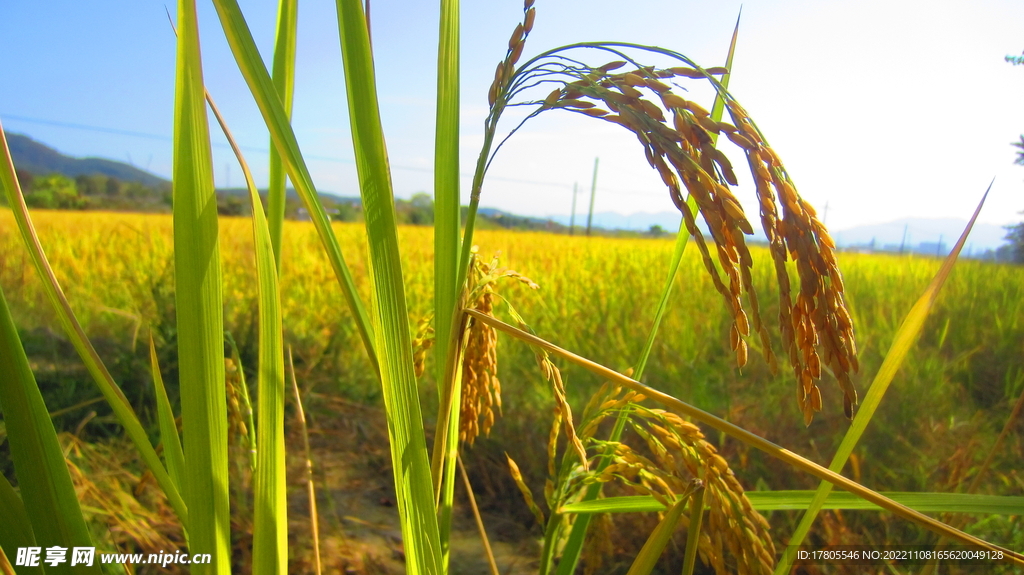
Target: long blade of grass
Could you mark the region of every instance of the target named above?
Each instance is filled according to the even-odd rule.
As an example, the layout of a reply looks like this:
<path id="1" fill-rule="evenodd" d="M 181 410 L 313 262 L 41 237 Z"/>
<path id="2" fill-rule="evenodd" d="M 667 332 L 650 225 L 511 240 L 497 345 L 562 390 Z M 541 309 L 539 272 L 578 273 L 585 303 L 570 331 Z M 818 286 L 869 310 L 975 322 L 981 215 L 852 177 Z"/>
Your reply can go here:
<path id="1" fill-rule="evenodd" d="M 841 472 L 868 425 L 890 384 L 919 335 L 940 291 L 949 275 L 983 206 L 991 187 L 991 182 L 967 226 L 956 244 L 927 288 L 911 309 L 898 330 L 891 346 L 838 449 L 828 469 L 836 473 Z M 790 548 L 801 545 L 817 516 L 822 504 L 834 485 L 824 480 L 819 485 L 814 499 L 799 523 L 789 542 Z M 776 575 L 788 573 L 795 557 L 792 553 L 785 553 L 776 568 Z"/>
<path id="2" fill-rule="evenodd" d="M 647 398 L 661 404 L 669 409 L 698 421 L 786 463 L 795 468 L 830 482 L 899 516 L 934 532 L 957 540 L 969 545 L 977 545 L 993 551 L 1001 551 L 1019 565 L 1024 565 L 1024 555 L 1000 547 L 958 530 L 885 497 L 876 492 L 729 422 L 590 360 L 563 349 L 545 340 L 472 309 L 465 309 L 465 313 L 519 340 L 552 353 L 593 373 L 600 378 L 644 394 Z"/>
<path id="3" fill-rule="evenodd" d="M 43 288 L 69 340 L 78 353 L 101 393 L 111 407 L 118 422 L 122 425 L 167 498 L 182 524 L 187 527 L 187 508 L 181 495 L 150 442 L 149 438 L 124 394 L 112 377 L 78 321 L 46 257 L 30 217 L 18 179 L 2 125 L 0 125 L 0 185 L 5 191 L 15 219 L 34 266 L 42 281 Z"/>
<path id="4" fill-rule="evenodd" d="M 698 553 L 700 534 L 703 521 L 705 489 L 701 488 L 691 495 L 689 505 L 690 512 L 683 566 L 682 575 L 691 575 L 695 567 Z"/>
<path id="5" fill-rule="evenodd" d="M 274 54 L 272 66 L 272 80 L 282 104 L 286 116 L 290 119 L 293 103 L 295 76 L 295 64 L 297 29 L 297 0 L 279 0 Z M 277 264 L 277 271 L 280 275 L 282 239 L 286 200 L 286 174 L 280 154 L 273 142 L 270 149 L 268 194 L 267 205 L 267 217 L 271 240 Z"/>
<path id="6" fill-rule="evenodd" d="M 230 356 L 239 379 L 237 389 L 242 401 L 241 407 L 245 410 L 244 416 L 246 416 L 247 436 L 250 452 L 250 469 L 255 475 L 257 456 L 257 440 L 253 409 L 248 382 L 246 381 L 244 365 L 241 360 L 241 355 L 234 339 L 229 331 L 225 331 L 225 340 L 230 350 Z M 213 111 L 215 109 L 207 91 L 207 97 Z"/>
<path id="7" fill-rule="evenodd" d="M 411 339 L 397 234 L 397 224 L 387 152 L 379 113 L 372 53 L 362 5 L 359 0 L 337 0 L 338 22 L 343 56 L 350 123 L 367 229 L 374 300 L 374 329 L 386 410 L 395 482 L 408 570 L 411 574 L 443 572 L 433 488 L 426 446 L 417 384 L 413 368 Z"/>
<path id="8" fill-rule="evenodd" d="M 490 571 L 491 575 L 500 575 L 485 527 L 478 507 L 476 501 L 468 475 L 462 462 L 461 457 L 457 456 L 457 465 L 467 496 L 481 540 Z"/>
<path id="9" fill-rule="evenodd" d="M 921 513 L 937 513 L 941 512 L 979 514 L 1014 515 L 1024 514 L 1024 497 L 964 494 L 960 493 L 904 492 L 878 492 L 882 495 Z M 665 505 L 652 496 L 625 496 L 568 504 L 559 509 L 560 513 L 592 514 L 597 513 L 625 513 L 665 511 Z M 759 511 L 792 510 L 805 510 L 810 506 L 816 490 L 782 490 L 778 491 L 749 491 L 745 493 L 752 506 Z M 850 510 L 867 510 L 884 511 L 882 507 L 851 493 L 832 491 L 823 504 L 821 509 Z"/>
<path id="10" fill-rule="evenodd" d="M 16 575 L 11 564 L 6 555 L 2 547 L 0 547 L 0 572 L 4 575 Z"/>
<path id="11" fill-rule="evenodd" d="M 656 339 L 672 293 L 681 260 L 690 237 L 685 225 L 685 219 L 681 219 L 677 233 L 673 253 L 669 263 L 668 273 L 663 287 L 647 339 L 635 366 L 633 375 L 637 381 L 642 380 L 645 368 Z M 590 520 L 590 516 L 583 516 L 574 521 L 564 548 L 557 575 L 568 575 L 574 572 L 583 548 Z M 731 71 L 733 64 L 740 20 L 738 16 L 730 44 L 726 61 L 726 68 Z M 721 92 L 717 92 L 712 109 L 712 119 L 716 122 L 721 121 L 724 111 L 725 102 Z M 618 441 L 625 427 L 627 415 L 624 410 L 618 417 L 610 437 L 610 441 Z M 601 491 L 601 484 L 595 483 L 587 488 L 583 501 L 595 500 Z M 689 194 L 685 205 L 692 215 L 697 213 L 697 199 Z M 603 469 L 610 461 L 610 453 L 599 460 L 598 469 Z M 731 74 L 727 72 L 720 81 L 723 90 L 727 89 Z M 717 142 L 718 134 L 711 134 L 712 141 Z"/>
<path id="12" fill-rule="evenodd" d="M 286 491 L 286 468 L 284 434 L 284 414 L 285 380 L 283 346 L 283 327 L 278 276 L 278 264 L 270 230 L 254 179 L 241 151 L 223 117 L 208 91 L 204 91 L 206 100 L 235 155 L 242 170 L 250 198 L 256 262 L 259 325 L 258 330 L 258 394 L 255 465 L 253 545 L 252 570 L 254 575 L 287 573 L 288 558 L 288 525 Z M 243 394 L 249 395 L 243 375 L 242 380 Z"/>
<path id="13" fill-rule="evenodd" d="M 152 378 L 154 383 L 157 408 L 158 423 L 165 461 L 171 478 L 177 488 L 181 490 L 183 481 L 185 466 L 183 451 L 174 416 L 166 391 L 159 366 L 155 345 L 152 336 L 150 336 L 150 355 Z"/>
<path id="14" fill-rule="evenodd" d="M 57 546 L 69 549 L 79 546 L 93 546 L 56 433 L 24 351 L 2 290 L 0 290 L 0 408 L 4 414 L 11 454 L 25 507 L 33 511 L 29 518 L 36 541 L 43 548 Z M 73 571 L 69 563 L 47 568 L 47 573 L 65 573 L 70 575 Z M 18 507 L 11 498 L 11 490 L 1 488 L 4 492 L 5 506 Z M 11 520 L 24 520 L 23 514 L 14 509 Z M 81 570 L 90 573 L 99 573 L 101 569 L 97 566 Z"/>
<path id="15" fill-rule="evenodd" d="M 723 90 L 727 90 L 729 85 L 738 38 L 738 31 L 742 14 L 742 5 L 738 14 L 737 19 L 731 39 L 725 66 L 726 72 L 719 81 Z M 712 117 L 716 122 L 721 121 L 724 113 L 725 101 L 720 90 L 718 91 L 711 111 Z M 713 142 L 717 143 L 719 134 L 710 134 Z"/>
<path id="16" fill-rule="evenodd" d="M 890 492 L 882 494 L 921 513 L 936 513 L 941 512 L 979 514 L 1014 515 L 1024 514 L 1024 497 L 1010 496 L 979 495 L 956 493 L 907 492 Z M 748 498 L 756 509 L 767 511 L 780 510 L 807 509 L 812 502 L 815 491 L 765 491 L 747 492 Z M 877 505 L 846 492 L 831 492 L 824 502 L 823 509 L 865 510 L 883 510 Z"/>
<path id="17" fill-rule="evenodd" d="M 627 575 L 649 575 L 653 570 L 676 529 L 687 506 L 686 496 L 670 507 L 648 538 L 632 564 Z"/>
<path id="18" fill-rule="evenodd" d="M 438 52 L 434 168 L 434 311 L 435 333 L 435 374 L 439 396 L 439 411 L 432 454 L 431 476 L 435 491 L 435 499 L 440 499 L 439 517 L 443 564 L 448 565 L 448 547 L 455 482 L 454 460 L 457 454 L 458 402 L 453 401 L 457 391 L 457 383 L 449 354 L 459 354 L 451 336 L 456 328 L 457 297 L 463 278 L 458 277 L 460 238 L 460 174 L 459 170 L 460 58 L 460 0 L 441 0 Z"/>
<path id="19" fill-rule="evenodd" d="M 223 312 L 216 195 L 214 191 L 212 164 L 196 14 L 194 0 L 179 0 L 175 103 L 173 175 L 173 213 L 175 276 L 175 293 L 185 466 L 184 492 L 191 516 L 189 527 L 190 551 L 211 554 L 211 563 L 192 565 L 193 574 L 230 573 L 230 522 L 228 490 L 227 422 L 224 361 Z"/>
<path id="20" fill-rule="evenodd" d="M 32 525 L 21 498 L 4 475 L 0 473 L 0 517 L 5 518 L 0 523 L 0 548 L 12 557 L 16 557 L 17 549 L 36 546 Z M 26 573 L 43 573 L 41 568 L 25 567 Z"/>
<path id="21" fill-rule="evenodd" d="M 302 402 L 302 398 L 296 378 L 291 345 L 288 349 L 288 371 L 296 402 L 296 417 L 299 423 L 304 449 L 307 491 L 307 495 L 309 506 L 315 569 L 315 575 L 321 575 L 322 569 L 319 529 L 319 515 L 316 500 L 316 494 L 313 473 L 313 465 L 306 419 Z"/>
<path id="22" fill-rule="evenodd" d="M 965 492 L 971 494 L 975 493 L 987 473 L 994 458 L 999 451 L 1003 441 L 1011 430 L 1016 419 L 1024 407 L 1024 391 L 1023 389 L 1015 405 L 1003 426 L 1002 430 L 991 447 L 986 457 Z M 940 563 L 928 564 L 919 575 L 932 575 Z M 941 537 L 935 546 L 936 551 L 947 547 L 948 541 Z M 960 517 L 958 521 L 949 522 L 960 529 L 965 524 L 965 518 Z"/>
<path id="23" fill-rule="evenodd" d="M 247 83 L 268 128 L 274 145 L 280 154 L 289 178 L 307 209 L 323 244 L 345 298 L 354 318 L 374 373 L 379 375 L 379 362 L 375 348 L 373 330 L 364 306 L 358 294 L 352 274 L 345 261 L 328 216 L 321 202 L 301 153 L 282 101 L 264 64 L 236 0 L 213 0 L 224 32 L 240 70 Z"/>

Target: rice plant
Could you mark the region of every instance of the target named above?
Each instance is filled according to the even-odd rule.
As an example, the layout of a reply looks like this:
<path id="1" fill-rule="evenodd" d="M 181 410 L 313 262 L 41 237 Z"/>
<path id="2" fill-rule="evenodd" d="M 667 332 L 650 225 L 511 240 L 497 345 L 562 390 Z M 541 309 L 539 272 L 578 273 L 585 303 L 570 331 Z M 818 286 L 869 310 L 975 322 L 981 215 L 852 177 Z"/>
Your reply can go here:
<path id="1" fill-rule="evenodd" d="M 290 267 L 281 247 L 289 230 L 283 221 L 283 177 L 288 176 L 312 217 L 315 231 L 366 355 L 369 374 L 383 398 L 407 572 L 449 573 L 456 469 L 464 446 L 491 429 L 502 404 L 495 346 L 500 332 L 529 345 L 553 398 L 545 517 L 512 458 L 509 469 L 545 533 L 540 572 L 573 573 L 588 544 L 590 518 L 594 513 L 664 511 L 629 573 L 650 573 L 679 525 L 688 526 L 684 566 L 691 573 L 698 558 L 718 573 L 787 571 L 793 558 L 776 550 L 783 537 L 773 532 L 697 422 L 823 481 L 812 499 L 794 497 L 809 513 L 789 545 L 797 545 L 833 486 L 945 537 L 1002 554 L 1019 566 L 1022 556 L 966 533 L 839 474 L 948 278 L 964 237 L 909 314 L 860 410 L 851 376 L 859 367 L 853 322 L 833 242 L 811 206 L 800 197 L 783 163 L 727 86 L 732 51 L 725 68 L 702 67 L 677 51 L 622 43 L 583 43 L 544 51 L 520 64 L 538 15 L 533 0 L 527 0 L 487 96 L 490 107 L 464 225 L 459 207 L 459 3 L 455 0 L 440 3 L 432 320 L 415 339 L 410 329 L 410 296 L 378 103 L 366 5 L 356 0 L 337 0 L 337 10 L 353 145 L 365 218 L 366 275 L 357 279 L 342 251 L 353 244 L 330 224 L 289 123 L 294 69 L 295 1 L 281 0 L 273 73 L 266 68 L 236 0 L 214 0 L 222 30 L 272 136 L 271 189 L 266 212 L 240 152 L 252 206 L 251 241 L 255 255 L 255 299 L 259 321 L 255 428 L 239 414 L 246 394 L 228 393 L 229 369 L 239 369 L 239 356 L 224 357 L 226 286 L 222 257 L 228 224 L 216 217 L 207 110 L 209 105 L 230 141 L 230 133 L 204 86 L 195 3 L 179 0 L 174 137 L 173 273 L 181 437 L 152 352 L 162 458 L 152 445 L 133 408 L 96 351 L 47 259 L 18 184 L 9 150 L 3 141 L 0 181 L 47 301 L 176 516 L 190 552 L 212 558 L 190 566 L 193 573 L 229 573 L 232 569 L 228 439 L 231 430 L 254 439 L 252 572 L 281 573 L 288 570 L 288 511 L 285 503 L 284 402 L 284 332 L 290 317 L 279 279 Z M 621 374 L 551 342 L 504 296 L 505 283 L 535 289 L 534 281 L 481 259 L 475 222 L 488 167 L 505 140 L 498 140 L 503 112 L 516 105 L 531 108 L 523 123 L 542 113 L 566 111 L 617 124 L 637 138 L 650 165 L 659 173 L 683 220 L 655 318 L 634 370 Z M 801 420 L 807 426 L 825 406 L 817 382 L 830 375 L 840 387 L 844 415 L 855 420 L 830 469 L 641 381 L 688 241 L 692 236 L 706 283 L 723 298 L 733 362 L 743 368 L 754 346 L 774 372 L 776 332 L 791 368 Z M 92 543 L 71 476 L 80 468 L 64 455 L 5 300 L 0 292 L 0 402 L 19 486 L 0 480 L 0 568 L 6 569 L 14 550 L 33 546 L 88 547 Z M 761 227 L 770 241 L 766 251 L 747 245 L 754 228 L 730 188 L 738 184 L 731 161 L 716 147 L 721 134 L 744 155 L 756 186 Z M 574 416 L 561 362 L 581 367 L 607 382 L 579 417 Z M 430 450 L 417 379 L 429 347 L 433 349 L 438 413 Z M 765 319 L 754 281 L 755 255 L 771 261 L 770 277 L 778 290 L 778 326 Z M 687 81 L 707 82 L 717 95 L 710 111 L 679 94 Z M 612 483 L 634 494 L 632 498 L 597 498 Z M 54 564 L 46 572 L 73 572 L 71 565 Z M 615 422 L 610 435 L 602 435 L 604 421 Z"/>

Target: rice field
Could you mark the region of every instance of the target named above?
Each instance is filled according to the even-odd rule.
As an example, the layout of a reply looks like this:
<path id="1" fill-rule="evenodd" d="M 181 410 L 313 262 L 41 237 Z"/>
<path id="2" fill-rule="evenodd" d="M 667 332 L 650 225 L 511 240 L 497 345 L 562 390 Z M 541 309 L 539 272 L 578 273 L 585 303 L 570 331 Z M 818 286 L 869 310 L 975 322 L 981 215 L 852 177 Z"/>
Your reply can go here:
<path id="1" fill-rule="evenodd" d="M 961 491 L 993 443 L 1024 383 L 1024 268 L 961 260 L 956 267 L 924 329 L 847 468 L 847 475 L 875 489 L 890 491 Z M 75 312 L 109 364 L 122 367 L 116 375 L 141 414 L 152 413 L 146 339 L 153 334 L 173 398 L 178 374 L 174 363 L 172 222 L 169 215 L 38 211 L 33 216 L 42 244 Z M 482 257 L 499 254 L 501 263 L 540 284 L 536 291 L 513 281 L 500 291 L 539 336 L 604 365 L 624 372 L 640 353 L 659 297 L 672 240 L 592 238 L 481 230 L 474 237 Z M 842 394 L 834 381 L 822 380 L 823 410 L 809 427 L 803 426 L 790 371 L 773 376 L 756 348 L 744 369 L 738 369 L 727 337 L 731 320 L 694 249 L 685 253 L 676 286 L 643 382 L 755 432 L 814 461 L 826 464 L 849 424 L 842 414 Z M 380 386 L 372 375 L 349 312 L 311 223 L 285 222 L 281 292 L 285 343 L 292 346 L 301 383 L 322 393 L 372 405 L 380 404 Z M 518 463 L 528 483 L 542 490 L 552 395 L 526 345 L 499 337 L 498 372 L 502 385 L 502 413 L 489 437 L 481 437 L 464 457 L 472 475 L 494 492 L 481 505 L 531 522 L 505 472 L 493 465 L 506 450 Z M 904 316 L 941 264 L 930 258 L 843 254 L 839 255 L 860 349 L 861 371 L 853 380 L 862 397 Z M 249 219 L 221 218 L 225 327 L 240 347 L 243 362 L 252 370 L 257 348 L 254 253 Z M 0 282 L 26 342 L 61 338 L 49 329 L 56 322 L 8 210 L 0 211 Z M 817 482 L 735 441 L 710 435 L 747 490 L 813 488 Z M 399 231 L 412 331 L 432 308 L 432 229 L 402 226 Z M 66 379 L 79 373 L 76 393 L 43 388 L 52 412 L 97 395 L 73 355 L 62 357 L 43 344 L 31 358 L 43 383 L 48 369 Z M 981 492 L 1016 496 L 1024 491 L 1019 465 L 1024 449 L 1019 421 L 999 452 Z M 364 227 L 354 224 L 333 225 L 364 298 L 369 296 Z M 846 513 L 825 520 L 854 541 L 875 520 L 905 537 L 929 539 L 896 520 Z M 753 248 L 754 278 L 769 326 L 777 322 L 773 270 L 762 248 Z M 570 404 L 577 414 L 602 382 L 579 368 L 560 363 Z M 1002 541 L 1024 541 L 1020 518 L 984 522 L 977 533 Z M 437 408 L 429 353 L 420 393 L 429 424 Z M 794 516 L 779 511 L 768 517 L 774 525 L 791 526 Z M 100 417 L 95 424 L 98 435 L 115 432 Z"/>

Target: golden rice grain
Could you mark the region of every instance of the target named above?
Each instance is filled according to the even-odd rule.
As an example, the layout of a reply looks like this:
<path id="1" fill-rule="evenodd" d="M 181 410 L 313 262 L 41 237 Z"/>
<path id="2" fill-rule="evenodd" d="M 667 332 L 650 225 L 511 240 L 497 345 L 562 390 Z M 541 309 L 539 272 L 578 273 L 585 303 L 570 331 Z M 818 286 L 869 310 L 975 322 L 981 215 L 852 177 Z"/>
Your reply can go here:
<path id="1" fill-rule="evenodd" d="M 511 51 L 515 49 L 521 42 L 523 38 L 524 32 L 524 25 L 521 23 L 516 26 L 509 40 L 508 45 L 508 50 Z"/>
<path id="2" fill-rule="evenodd" d="M 668 69 L 673 75 L 680 76 L 695 79 L 701 79 L 705 77 L 703 73 L 695 69 L 687 67 L 674 67 Z"/>
<path id="3" fill-rule="evenodd" d="M 814 381 L 822 377 L 823 362 L 836 377 L 844 396 L 844 413 L 851 414 L 858 397 L 849 376 L 857 367 L 853 328 L 843 294 L 843 284 L 834 253 L 835 245 L 811 206 L 798 195 L 777 154 L 766 143 L 743 108 L 730 97 L 724 98 L 732 123 L 713 120 L 702 106 L 672 93 L 672 87 L 657 78 L 683 77 L 698 78 L 729 73 L 725 68 L 700 69 L 685 67 L 662 69 L 641 67 L 626 73 L 608 74 L 622 65 L 618 61 L 601 67 L 574 71 L 562 91 L 552 92 L 544 102 L 543 107 L 565 107 L 619 124 L 635 134 L 650 165 L 656 169 L 683 217 L 684 228 L 692 235 L 715 289 L 721 294 L 733 318 L 731 342 L 739 366 L 746 364 L 749 346 L 742 340 L 755 331 L 760 339 L 760 350 L 773 373 L 778 368 L 768 332 L 760 316 L 760 308 L 750 271 L 753 263 L 745 238 L 755 231 L 729 187 L 739 184 L 730 159 L 715 146 L 713 135 L 722 133 L 745 153 L 757 196 L 762 227 L 768 240 L 779 287 L 779 319 L 783 344 L 800 387 L 799 404 L 807 422 L 822 406 Z M 682 187 L 692 196 L 712 238 L 707 242 L 682 196 Z M 612 111 L 575 105 L 579 97 L 601 102 Z M 645 95 L 644 89 L 656 95 L 665 108 L 673 113 L 669 124 L 661 108 Z M 790 260 L 799 280 L 797 291 L 790 285 Z"/>
<path id="4" fill-rule="evenodd" d="M 526 13 L 524 24 L 524 32 L 527 34 L 532 31 L 536 15 L 536 8 L 529 8 Z"/>
<path id="5" fill-rule="evenodd" d="M 706 503 L 709 507 L 708 520 L 700 535 L 698 546 L 702 558 L 718 573 L 771 573 L 775 551 L 771 541 L 768 523 L 753 509 L 727 463 L 707 441 L 696 426 L 675 414 L 658 409 L 650 409 L 632 403 L 626 423 L 642 441 L 647 454 L 639 452 L 638 448 L 622 442 L 602 443 L 599 452 L 611 455 L 611 463 L 599 473 L 593 471 L 582 483 L 615 481 L 637 494 L 652 496 L 667 506 L 674 505 L 680 496 L 690 492 L 699 476 L 703 477 Z M 618 401 L 626 397 L 620 388 L 604 387 L 590 403 L 610 406 L 606 412 L 589 413 L 592 418 L 601 418 L 619 412 Z"/>

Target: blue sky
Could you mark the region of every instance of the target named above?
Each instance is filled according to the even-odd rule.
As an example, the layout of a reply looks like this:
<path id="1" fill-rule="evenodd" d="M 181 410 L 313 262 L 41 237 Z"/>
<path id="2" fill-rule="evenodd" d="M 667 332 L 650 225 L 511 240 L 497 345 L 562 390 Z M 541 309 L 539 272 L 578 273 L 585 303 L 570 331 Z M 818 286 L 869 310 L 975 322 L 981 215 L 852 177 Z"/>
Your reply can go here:
<path id="1" fill-rule="evenodd" d="M 835 229 L 911 217 L 967 217 L 993 175 L 998 179 L 981 220 L 997 224 L 1019 221 L 1024 205 L 1024 167 L 1013 166 L 1013 142 L 1024 132 L 1024 69 L 1003 62 L 1004 55 L 1024 52 L 1024 1 L 981 0 L 973 2 L 757 0 L 745 2 L 732 89 L 787 164 L 802 194 L 821 211 L 828 205 L 828 224 Z M 114 0 L 48 2 L 7 2 L 0 5 L 0 117 L 7 131 L 23 133 L 72 155 L 110 157 L 169 176 L 175 44 L 162 2 Z M 588 190 L 594 157 L 601 157 L 596 209 L 623 213 L 668 211 L 673 206 L 632 135 L 614 126 L 574 115 L 549 113 L 534 120 L 506 146 L 493 165 L 481 204 L 529 215 L 567 214 L 575 181 Z M 435 2 L 375 2 L 372 11 L 380 99 L 398 196 L 431 190 L 437 14 Z M 576 41 L 617 40 L 659 45 L 682 52 L 705 66 L 722 65 L 739 3 L 647 0 L 574 2 L 539 0 L 537 22 L 525 55 Z M 358 194 L 349 138 L 334 2 L 317 0 L 300 2 L 295 130 L 319 189 L 345 195 Z M 487 87 L 523 6 L 519 0 L 463 1 L 463 173 L 470 173 L 481 138 Z M 247 153 L 259 184 L 265 184 L 268 134 L 225 44 L 211 3 L 199 3 L 206 83 Z M 241 5 L 264 56 L 270 60 L 276 2 L 242 0 Z M 241 185 L 240 171 L 223 145 L 214 148 L 217 185 Z M 752 198 L 748 185 L 737 195 Z"/>

